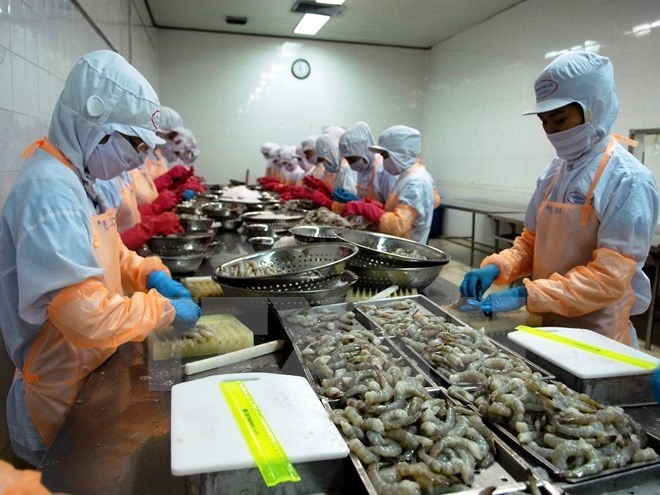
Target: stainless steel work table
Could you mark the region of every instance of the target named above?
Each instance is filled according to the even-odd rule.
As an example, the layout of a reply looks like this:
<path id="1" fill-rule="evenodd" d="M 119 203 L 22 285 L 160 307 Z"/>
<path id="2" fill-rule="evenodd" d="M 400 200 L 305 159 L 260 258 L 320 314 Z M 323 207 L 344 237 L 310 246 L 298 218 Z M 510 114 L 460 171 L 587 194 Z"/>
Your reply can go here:
<path id="1" fill-rule="evenodd" d="M 170 470 L 170 390 L 173 385 L 183 380 L 180 362 L 150 362 L 145 343 L 129 343 L 124 345 L 90 376 L 51 447 L 39 466 L 45 485 L 54 492 L 64 492 L 76 495 L 183 495 L 191 493 L 191 477 L 174 477 Z M 281 337 L 279 325 L 268 310 L 265 298 L 245 299 L 219 297 L 201 299 L 201 305 L 205 314 L 230 312 L 246 324 L 255 334 L 255 344 Z M 304 375 L 289 343 L 280 352 L 222 368 L 221 373 L 258 371 Z M 205 263 L 195 275 L 209 275 L 219 263 L 254 251 L 237 233 L 220 235 L 215 255 Z M 459 287 L 439 277 L 424 293 L 439 304 L 448 304 L 458 299 Z M 257 470 L 244 470 L 240 472 L 227 472 L 226 479 L 229 484 L 240 482 L 244 493 L 257 493 L 253 481 L 261 482 Z M 332 483 L 351 483 L 352 472 L 337 472 Z M 217 369 L 189 377 L 195 379 L 219 373 Z M 308 463 L 307 479 L 315 477 L 314 463 Z M 311 486 L 310 492 L 325 491 L 329 486 Z M 239 493 L 229 485 L 226 493 Z M 361 484 L 358 477 L 353 482 Z"/>
<path id="2" fill-rule="evenodd" d="M 493 201 L 477 198 L 443 198 L 440 206 L 444 208 L 457 210 L 467 212 L 471 214 L 471 233 L 468 237 L 443 236 L 443 238 L 452 242 L 463 240 L 469 240 L 470 254 L 470 266 L 474 266 L 474 253 L 480 243 L 475 241 L 476 214 L 487 215 L 497 213 L 524 213 L 526 210 L 526 205 L 507 202 Z"/>

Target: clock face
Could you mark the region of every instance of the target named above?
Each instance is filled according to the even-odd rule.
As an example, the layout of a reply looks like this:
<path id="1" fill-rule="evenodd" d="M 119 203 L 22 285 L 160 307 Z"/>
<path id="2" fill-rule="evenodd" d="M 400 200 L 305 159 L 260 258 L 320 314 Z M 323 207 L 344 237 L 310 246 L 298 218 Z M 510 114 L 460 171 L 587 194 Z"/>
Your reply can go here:
<path id="1" fill-rule="evenodd" d="M 308 77 L 311 71 L 310 63 L 303 59 L 298 59 L 293 62 L 291 68 L 292 74 L 299 79 L 304 79 Z"/>

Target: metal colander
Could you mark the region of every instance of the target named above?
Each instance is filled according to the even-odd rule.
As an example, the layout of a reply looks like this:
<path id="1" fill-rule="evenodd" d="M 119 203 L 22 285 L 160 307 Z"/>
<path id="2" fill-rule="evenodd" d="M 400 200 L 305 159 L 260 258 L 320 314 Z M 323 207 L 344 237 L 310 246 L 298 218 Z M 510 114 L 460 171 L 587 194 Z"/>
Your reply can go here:
<path id="1" fill-rule="evenodd" d="M 293 246 L 288 246 L 277 248 L 251 255 L 240 257 L 222 264 L 217 268 L 213 277 L 221 285 L 225 284 L 234 287 L 254 287 L 256 283 L 261 291 L 270 288 L 278 290 L 285 284 L 292 284 L 298 290 L 303 290 L 314 283 L 318 279 L 342 273 L 348 264 L 351 258 L 357 254 L 358 248 L 350 244 L 339 242 Z"/>
<path id="2" fill-rule="evenodd" d="M 444 265 L 419 266 L 399 267 L 368 265 L 361 264 L 361 261 L 351 262 L 350 268 L 359 278 L 359 285 L 370 288 L 383 289 L 393 285 L 398 285 L 400 289 L 413 289 L 422 290 L 431 284 L 439 275 Z"/>
<path id="3" fill-rule="evenodd" d="M 302 288 L 297 283 L 282 283 L 277 286 L 264 286 L 257 284 L 246 287 L 236 287 L 222 283 L 220 283 L 225 296 L 234 297 L 265 297 L 278 298 L 282 297 L 303 299 L 312 305 L 337 303 L 344 300 L 348 291 L 358 280 L 357 275 L 350 271 L 346 270 L 344 272 L 328 277 L 317 279 Z"/>
<path id="4" fill-rule="evenodd" d="M 450 256 L 439 249 L 410 240 L 394 236 L 378 233 L 336 228 L 335 233 L 338 239 L 359 247 L 359 253 L 351 262 L 358 263 L 363 266 L 386 267 L 400 268 L 445 265 L 451 260 Z"/>
<path id="5" fill-rule="evenodd" d="M 338 239 L 334 232 L 335 228 L 336 227 L 324 226 L 304 225 L 306 226 L 299 226 L 288 229 L 289 231 L 294 237 L 297 242 L 304 243 L 329 242 L 337 241 Z"/>

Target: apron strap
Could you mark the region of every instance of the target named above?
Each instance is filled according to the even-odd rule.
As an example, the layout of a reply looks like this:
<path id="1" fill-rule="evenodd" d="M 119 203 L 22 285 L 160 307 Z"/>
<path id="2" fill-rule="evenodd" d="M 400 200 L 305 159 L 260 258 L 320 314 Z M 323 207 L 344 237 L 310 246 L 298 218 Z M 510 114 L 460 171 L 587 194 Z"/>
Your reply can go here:
<path id="1" fill-rule="evenodd" d="M 606 167 L 613 152 L 614 146 L 616 142 L 613 136 L 601 159 L 600 163 L 588 192 L 585 202 L 583 206 L 580 224 L 583 226 L 586 225 L 587 219 L 593 196 L 593 192 L 602 174 Z"/>
<path id="2" fill-rule="evenodd" d="M 639 145 L 639 141 L 637 141 L 628 137 L 619 134 L 613 133 L 612 135 L 619 143 L 624 144 L 630 147 L 635 148 Z"/>

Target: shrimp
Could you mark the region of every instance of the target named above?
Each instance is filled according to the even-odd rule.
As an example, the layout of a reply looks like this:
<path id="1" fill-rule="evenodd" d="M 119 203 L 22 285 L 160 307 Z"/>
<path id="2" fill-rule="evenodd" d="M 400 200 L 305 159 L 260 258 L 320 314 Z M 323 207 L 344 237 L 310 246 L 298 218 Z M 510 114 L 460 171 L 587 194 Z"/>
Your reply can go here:
<path id="1" fill-rule="evenodd" d="M 382 478 L 379 472 L 379 467 L 374 464 L 369 466 L 367 471 L 369 478 L 375 489 L 379 495 L 421 495 L 420 486 L 418 483 L 410 480 L 405 480 L 398 482 L 388 483 Z"/>

